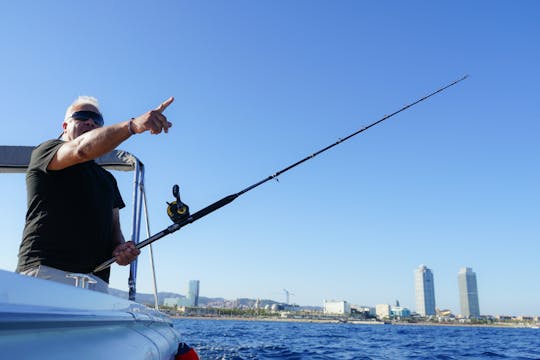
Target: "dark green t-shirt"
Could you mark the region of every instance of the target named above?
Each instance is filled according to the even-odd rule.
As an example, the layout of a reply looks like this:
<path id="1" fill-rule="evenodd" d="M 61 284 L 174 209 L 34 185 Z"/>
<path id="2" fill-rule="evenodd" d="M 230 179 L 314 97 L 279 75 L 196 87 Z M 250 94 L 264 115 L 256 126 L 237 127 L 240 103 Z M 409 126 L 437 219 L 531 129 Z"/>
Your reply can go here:
<path id="1" fill-rule="evenodd" d="M 47 170 L 48 165 L 63 142 L 62 140 L 48 140 L 34 149 L 26 175 L 28 209 L 22 242 L 20 247 L 17 271 L 22 271 L 41 264 L 70 272 L 89 273 L 99 264 L 112 257 L 112 252 L 115 246 L 112 236 L 112 209 L 125 207 L 118 189 L 116 181 L 111 174 L 93 161 L 82 163 L 57 171 Z M 108 268 L 95 275 L 108 282 L 110 269 Z"/>

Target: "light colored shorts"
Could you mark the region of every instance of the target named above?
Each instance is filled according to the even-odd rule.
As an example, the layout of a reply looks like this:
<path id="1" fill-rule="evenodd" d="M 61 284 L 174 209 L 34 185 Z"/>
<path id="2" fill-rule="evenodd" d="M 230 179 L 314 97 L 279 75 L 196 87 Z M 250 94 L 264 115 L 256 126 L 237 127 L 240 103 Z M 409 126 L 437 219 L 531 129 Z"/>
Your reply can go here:
<path id="1" fill-rule="evenodd" d="M 39 265 L 39 266 L 20 272 L 20 274 L 43 279 L 50 280 L 73 286 L 76 286 L 77 280 L 71 276 L 71 274 L 80 275 L 75 273 L 70 272 L 66 272 L 58 269 L 43 265 Z M 105 293 L 108 293 L 108 284 L 100 278 L 92 274 L 84 274 L 91 278 L 92 281 L 87 284 L 86 288 L 88 289 Z M 79 279 L 78 282 L 85 281 L 86 283 L 86 280 Z"/>

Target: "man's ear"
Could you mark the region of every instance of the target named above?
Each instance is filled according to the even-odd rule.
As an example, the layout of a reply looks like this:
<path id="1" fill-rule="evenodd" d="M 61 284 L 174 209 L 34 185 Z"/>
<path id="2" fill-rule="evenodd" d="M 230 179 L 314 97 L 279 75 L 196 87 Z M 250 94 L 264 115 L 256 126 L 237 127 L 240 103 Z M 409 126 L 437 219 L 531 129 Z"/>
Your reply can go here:
<path id="1" fill-rule="evenodd" d="M 64 121 L 62 125 L 62 129 L 63 129 L 59 136 L 58 135 L 58 139 L 62 139 L 63 135 L 64 134 L 67 127 L 67 122 Z"/>

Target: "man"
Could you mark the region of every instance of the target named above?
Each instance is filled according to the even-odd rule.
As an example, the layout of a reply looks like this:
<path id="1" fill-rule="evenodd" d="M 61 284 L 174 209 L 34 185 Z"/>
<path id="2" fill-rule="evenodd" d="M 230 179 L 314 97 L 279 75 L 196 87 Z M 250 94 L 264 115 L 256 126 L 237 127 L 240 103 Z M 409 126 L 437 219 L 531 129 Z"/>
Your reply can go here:
<path id="1" fill-rule="evenodd" d="M 162 113 L 173 101 L 172 96 L 157 108 L 130 120 L 105 126 L 97 101 L 94 97 L 81 96 L 68 107 L 62 127 L 63 131 L 60 139 L 46 141 L 34 149 L 26 175 L 28 207 L 16 271 L 26 275 L 48 279 L 75 285 L 75 279 L 69 277 L 71 273 L 91 273 L 96 266 L 114 256 L 118 265 L 127 265 L 141 253 L 131 241 L 125 241 L 120 228 L 119 209 L 125 206 L 113 176 L 95 163 L 95 159 L 111 151 L 133 135 L 148 131 L 153 134 L 167 133 L 172 125 Z M 90 288 L 101 291 L 107 291 L 110 272 L 108 268 L 92 276 Z"/>

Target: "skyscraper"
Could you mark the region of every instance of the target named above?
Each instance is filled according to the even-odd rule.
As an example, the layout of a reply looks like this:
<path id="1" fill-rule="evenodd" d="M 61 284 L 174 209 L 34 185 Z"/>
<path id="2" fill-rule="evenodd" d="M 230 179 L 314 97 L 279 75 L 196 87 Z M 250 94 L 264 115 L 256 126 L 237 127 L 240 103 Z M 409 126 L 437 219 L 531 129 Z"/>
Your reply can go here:
<path id="1" fill-rule="evenodd" d="M 189 283 L 189 287 L 187 297 L 190 301 L 192 305 L 190 306 L 194 306 L 196 307 L 198 306 L 199 294 L 199 284 L 200 284 L 199 280 L 190 280 Z"/>
<path id="2" fill-rule="evenodd" d="M 199 294 L 199 280 L 190 280 L 188 284 L 188 292 L 185 298 L 178 299 L 177 301 L 177 305 L 180 306 L 192 307 L 196 307 L 198 306 Z"/>
<path id="3" fill-rule="evenodd" d="M 435 306 L 435 300 L 434 283 L 433 274 L 431 270 L 424 265 L 420 265 L 415 271 L 415 282 L 416 304 L 416 312 L 423 316 L 436 315 Z"/>
<path id="4" fill-rule="evenodd" d="M 460 297 L 461 315 L 465 317 L 479 317 L 480 315 L 478 295 L 476 273 L 471 270 L 473 269 L 466 267 L 460 269 L 458 273 L 458 281 Z"/>

